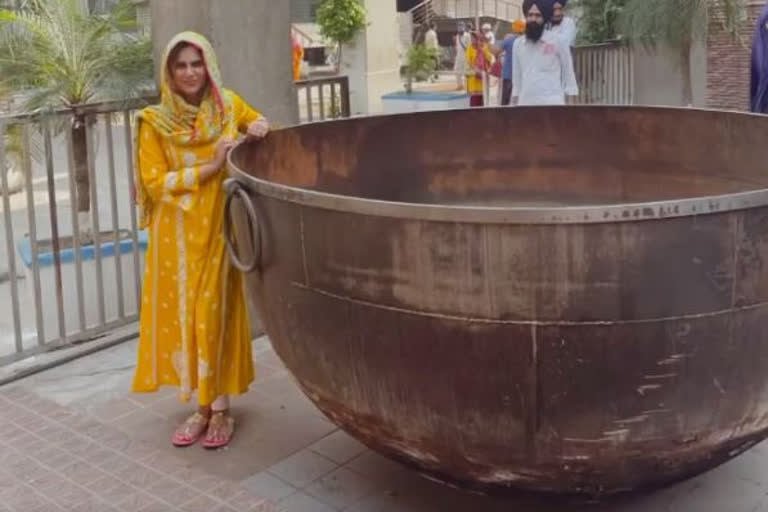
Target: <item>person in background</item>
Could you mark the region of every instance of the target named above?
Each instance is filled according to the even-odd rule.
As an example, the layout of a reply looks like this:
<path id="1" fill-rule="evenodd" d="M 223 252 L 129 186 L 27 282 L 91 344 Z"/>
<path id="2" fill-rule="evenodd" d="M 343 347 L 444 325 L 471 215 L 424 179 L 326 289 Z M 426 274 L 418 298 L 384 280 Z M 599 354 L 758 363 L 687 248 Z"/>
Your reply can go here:
<path id="1" fill-rule="evenodd" d="M 481 107 L 485 105 L 484 96 L 484 88 L 483 73 L 488 73 L 491 68 L 493 60 L 493 56 L 483 34 L 476 32 L 471 32 L 471 43 L 467 50 L 466 55 L 467 77 L 467 91 L 470 96 L 470 107 Z"/>
<path id="2" fill-rule="evenodd" d="M 768 113 L 768 3 L 763 8 L 757 22 L 756 28 L 753 40 L 751 62 L 750 106 L 750 110 L 755 113 Z"/>
<path id="3" fill-rule="evenodd" d="M 293 68 L 293 78 L 295 82 L 301 78 L 301 69 L 302 63 L 304 56 L 304 50 L 300 40 L 296 34 L 293 34 L 292 39 L 292 46 Z"/>
<path id="4" fill-rule="evenodd" d="M 512 82 L 513 52 L 514 42 L 519 36 L 525 32 L 525 20 L 515 20 L 511 25 L 511 32 L 494 49 L 494 54 L 497 60 L 503 55 L 501 76 L 502 80 L 501 85 L 501 105 L 506 106 L 510 105 L 512 93 Z"/>
<path id="5" fill-rule="evenodd" d="M 433 79 L 438 79 L 437 71 L 439 64 L 439 53 L 440 49 L 439 45 L 438 36 L 436 30 L 436 26 L 434 22 L 430 22 L 429 27 L 425 35 L 424 44 L 426 48 L 434 53 L 435 69 L 435 73 Z"/>
<path id="6" fill-rule="evenodd" d="M 457 85 L 457 90 L 462 90 L 465 88 L 466 76 L 466 51 L 471 43 L 471 36 L 464 23 L 459 23 L 457 33 L 455 37 L 455 47 L 456 53 L 454 67 L 454 72 L 456 73 Z"/>
<path id="7" fill-rule="evenodd" d="M 496 41 L 495 35 L 492 29 L 491 24 L 485 23 L 482 27 L 482 31 L 486 41 L 492 48 L 495 45 Z"/>
<path id="8" fill-rule="evenodd" d="M 550 26 L 550 30 L 560 36 L 569 47 L 574 47 L 577 35 L 577 27 L 573 18 L 565 15 L 566 7 L 568 0 L 556 0 L 553 5 L 553 15 Z"/>
<path id="9" fill-rule="evenodd" d="M 553 0 L 523 0 L 523 11 L 526 17 L 525 37 L 520 37 L 514 42 L 513 55 L 513 97 L 517 105 L 566 105 L 566 96 L 578 96 L 578 90 L 570 48 L 561 38 L 549 30 L 545 31 L 545 27 L 551 20 L 553 13 Z"/>

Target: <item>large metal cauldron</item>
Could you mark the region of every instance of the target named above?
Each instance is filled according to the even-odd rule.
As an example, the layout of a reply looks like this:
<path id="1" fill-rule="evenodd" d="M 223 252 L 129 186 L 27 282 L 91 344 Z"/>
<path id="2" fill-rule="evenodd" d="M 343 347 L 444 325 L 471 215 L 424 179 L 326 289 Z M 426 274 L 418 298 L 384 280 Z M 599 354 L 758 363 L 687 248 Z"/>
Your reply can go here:
<path id="1" fill-rule="evenodd" d="M 229 156 L 234 178 L 227 183 L 238 246 L 232 250 L 249 271 L 246 284 L 275 348 L 310 399 L 335 423 L 373 448 L 434 477 L 473 488 L 515 487 L 555 493 L 612 493 L 662 484 L 712 468 L 767 437 L 768 421 L 768 119 L 726 112 L 647 108 L 571 107 L 488 109 L 369 118 L 308 125 L 274 132 L 265 142 L 241 145 Z"/>

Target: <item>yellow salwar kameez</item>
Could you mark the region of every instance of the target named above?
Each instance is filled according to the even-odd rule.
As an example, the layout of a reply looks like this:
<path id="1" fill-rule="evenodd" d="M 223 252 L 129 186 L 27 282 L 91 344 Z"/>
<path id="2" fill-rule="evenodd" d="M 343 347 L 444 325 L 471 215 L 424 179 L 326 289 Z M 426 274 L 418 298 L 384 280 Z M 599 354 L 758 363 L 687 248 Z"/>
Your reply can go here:
<path id="1" fill-rule="evenodd" d="M 484 102 L 484 85 L 482 76 L 482 72 L 489 72 L 493 59 L 493 55 L 486 43 L 481 43 L 481 53 L 477 48 L 474 43 L 466 48 L 467 92 L 470 96 L 470 106 L 482 106 Z"/>
<path id="2" fill-rule="evenodd" d="M 245 393 L 254 377 L 250 331 L 240 275 L 227 258 L 222 230 L 224 194 L 222 184 L 226 174 L 223 170 L 202 184 L 200 178 L 200 166 L 213 160 L 217 142 L 223 137 L 235 138 L 261 116 L 233 92 L 221 88 L 218 69 L 212 47 L 198 34 L 182 33 L 169 44 L 169 50 L 181 41 L 190 42 L 202 51 L 209 77 L 208 91 L 200 107 L 190 105 L 172 91 L 167 73 L 167 53 L 162 66 L 161 104 L 144 110 L 139 115 L 136 138 L 136 165 L 137 199 L 149 237 L 142 300 L 138 362 L 133 384 L 134 392 L 150 392 L 166 385 L 179 387 L 181 400 L 188 401 L 195 390 L 200 406 L 209 406 L 218 396 Z"/>

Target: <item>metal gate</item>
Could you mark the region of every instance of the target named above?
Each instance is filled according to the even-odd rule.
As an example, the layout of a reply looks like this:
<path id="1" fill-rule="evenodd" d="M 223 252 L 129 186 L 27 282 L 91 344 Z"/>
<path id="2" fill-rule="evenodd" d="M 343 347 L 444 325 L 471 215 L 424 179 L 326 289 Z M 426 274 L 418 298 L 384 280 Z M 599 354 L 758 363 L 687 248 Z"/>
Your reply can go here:
<path id="1" fill-rule="evenodd" d="M 13 313 L 0 319 L 0 366 L 61 345 L 87 340 L 137 319 L 146 235 L 139 231 L 131 194 L 133 186 L 132 165 L 132 132 L 133 112 L 150 101 L 146 99 L 115 103 L 104 103 L 42 114 L 4 117 L 0 119 L 0 185 L 2 192 L 3 242 L 0 246 L 0 309 Z M 90 211 L 77 212 L 78 187 L 76 177 L 78 164 L 82 165 L 78 178 L 90 198 Z"/>
<path id="2" fill-rule="evenodd" d="M 603 44 L 577 47 L 573 49 L 573 58 L 575 70 L 580 89 L 578 103 L 585 104 L 634 104 L 634 62 L 632 50 L 626 44 L 616 43 Z"/>

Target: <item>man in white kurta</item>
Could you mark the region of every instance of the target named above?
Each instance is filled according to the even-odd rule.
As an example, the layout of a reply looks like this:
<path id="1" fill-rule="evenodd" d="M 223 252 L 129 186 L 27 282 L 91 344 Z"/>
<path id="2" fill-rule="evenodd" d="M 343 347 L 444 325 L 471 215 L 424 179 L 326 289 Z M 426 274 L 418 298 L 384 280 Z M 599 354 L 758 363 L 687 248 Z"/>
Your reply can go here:
<path id="1" fill-rule="evenodd" d="M 569 46 L 557 35 L 548 30 L 544 32 L 544 28 L 551 19 L 552 9 L 551 0 L 523 0 L 523 10 L 526 16 L 526 35 L 517 39 L 513 49 L 513 97 L 516 105 L 566 105 L 566 96 L 577 96 L 579 92 Z"/>
<path id="2" fill-rule="evenodd" d="M 455 54 L 456 52 L 454 67 L 454 71 L 456 75 L 457 83 L 457 89 L 461 90 L 465 88 L 466 60 L 466 51 L 471 42 L 471 37 L 464 23 L 459 23 L 457 33 L 455 37 Z"/>
<path id="3" fill-rule="evenodd" d="M 482 31 L 487 43 L 492 47 L 496 44 L 496 37 L 492 29 L 491 24 L 485 23 L 482 27 Z"/>
<path id="4" fill-rule="evenodd" d="M 424 38 L 424 44 L 427 49 L 437 52 L 439 49 L 439 44 L 438 37 L 435 24 L 430 24 Z"/>
<path id="5" fill-rule="evenodd" d="M 438 77 L 437 71 L 439 66 L 439 52 L 440 50 L 438 36 L 436 30 L 436 26 L 434 23 L 430 23 L 429 27 L 425 35 L 424 42 L 424 46 L 433 53 L 434 64 L 435 68 L 435 72 L 432 80 L 436 80 Z"/>
<path id="6" fill-rule="evenodd" d="M 559 0 L 554 3 L 553 18 L 552 18 L 550 30 L 561 38 L 568 47 L 574 47 L 577 35 L 577 27 L 573 18 L 565 15 L 565 9 L 568 0 Z"/>

